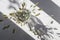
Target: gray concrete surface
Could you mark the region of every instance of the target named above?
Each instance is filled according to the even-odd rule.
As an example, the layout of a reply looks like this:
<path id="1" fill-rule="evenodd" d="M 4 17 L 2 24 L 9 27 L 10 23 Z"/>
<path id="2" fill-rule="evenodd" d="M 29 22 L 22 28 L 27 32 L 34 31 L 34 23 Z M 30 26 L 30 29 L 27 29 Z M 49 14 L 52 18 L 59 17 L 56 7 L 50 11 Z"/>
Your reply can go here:
<path id="1" fill-rule="evenodd" d="M 51 17 L 53 18 L 58 22 L 60 23 L 60 7 L 59 7 L 54 3 L 50 0 L 30 0 L 34 3 L 40 2 L 38 6 L 44 10 L 47 14 L 51 16 L 51 15 L 55 15 Z"/>
<path id="2" fill-rule="evenodd" d="M 0 40 L 35 40 L 25 32 L 19 27 L 10 20 L 9 19 L 5 19 L 2 15 L 4 15 L 0 13 L 0 20 L 2 19 L 3 21 L 2 22 L 0 21 Z M 4 26 L 8 26 L 6 25 L 10 25 L 10 27 L 5 29 L 6 30 L 3 30 Z M 16 32 L 13 34 L 12 32 L 14 28 Z"/>

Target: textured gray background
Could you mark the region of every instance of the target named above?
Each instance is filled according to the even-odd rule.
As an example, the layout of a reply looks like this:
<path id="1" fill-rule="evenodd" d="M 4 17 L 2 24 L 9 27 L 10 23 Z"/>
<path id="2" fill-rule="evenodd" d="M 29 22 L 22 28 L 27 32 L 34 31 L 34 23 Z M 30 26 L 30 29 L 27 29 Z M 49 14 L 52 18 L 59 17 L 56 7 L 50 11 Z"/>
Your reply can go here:
<path id="1" fill-rule="evenodd" d="M 1 22 L 0 23 L 0 40 L 35 40 L 33 38 L 26 33 L 20 28 L 18 26 L 8 19 L 6 19 L 1 15 L 4 15 L 0 13 L 0 21 L 1 19 L 5 21 Z M 3 30 L 3 27 L 7 25 L 9 25 L 11 26 L 7 29 Z M 14 28 L 16 31 L 13 35 L 12 31 Z"/>
<path id="2" fill-rule="evenodd" d="M 55 15 L 51 18 L 53 18 L 58 22 L 60 23 L 60 7 L 59 7 L 54 3 L 50 0 L 30 0 L 34 3 L 40 2 L 38 6 L 44 10 L 47 14 L 51 16 L 51 15 Z"/>

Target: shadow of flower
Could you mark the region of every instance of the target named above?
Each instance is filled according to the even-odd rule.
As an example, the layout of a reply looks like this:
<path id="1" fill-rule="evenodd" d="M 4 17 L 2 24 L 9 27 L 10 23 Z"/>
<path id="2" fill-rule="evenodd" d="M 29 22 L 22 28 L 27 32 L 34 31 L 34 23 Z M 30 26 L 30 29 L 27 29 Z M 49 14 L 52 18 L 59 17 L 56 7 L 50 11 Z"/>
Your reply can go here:
<path id="1" fill-rule="evenodd" d="M 42 40 L 42 36 L 43 36 L 43 39 L 48 40 L 48 38 L 52 37 L 53 38 L 53 36 L 47 33 L 49 28 L 47 28 L 45 25 L 44 26 L 40 19 L 38 19 L 37 17 L 33 16 L 32 14 L 29 22 L 28 22 L 28 26 L 29 26 L 31 32 L 32 31 L 35 35 L 38 35 L 38 38 L 40 37 L 41 39 Z M 44 36 L 47 36 L 47 37 Z M 49 37 L 47 38 L 47 37 Z"/>

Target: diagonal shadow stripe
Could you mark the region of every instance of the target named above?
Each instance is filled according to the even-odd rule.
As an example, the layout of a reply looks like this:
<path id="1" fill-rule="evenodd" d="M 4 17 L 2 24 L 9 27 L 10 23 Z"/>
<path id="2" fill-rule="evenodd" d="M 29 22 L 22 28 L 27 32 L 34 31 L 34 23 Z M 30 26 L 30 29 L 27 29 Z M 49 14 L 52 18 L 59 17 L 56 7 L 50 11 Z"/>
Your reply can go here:
<path id="1" fill-rule="evenodd" d="M 58 22 L 60 23 L 60 7 L 59 7 L 54 3 L 50 0 L 30 0 L 34 3 L 40 2 L 38 6 L 44 10 L 47 14 L 51 16 L 52 15 L 53 15 L 52 18 L 53 18 Z"/>
<path id="2" fill-rule="evenodd" d="M 0 22 L 0 40 L 35 40 L 25 32 L 19 27 L 9 19 L 7 17 L 7 19 L 2 16 L 3 15 L 0 11 L 0 20 L 2 20 L 4 21 Z M 3 30 L 3 27 L 7 25 L 9 25 L 11 26 L 7 29 Z M 16 31 L 13 35 L 12 31 L 14 28 Z"/>

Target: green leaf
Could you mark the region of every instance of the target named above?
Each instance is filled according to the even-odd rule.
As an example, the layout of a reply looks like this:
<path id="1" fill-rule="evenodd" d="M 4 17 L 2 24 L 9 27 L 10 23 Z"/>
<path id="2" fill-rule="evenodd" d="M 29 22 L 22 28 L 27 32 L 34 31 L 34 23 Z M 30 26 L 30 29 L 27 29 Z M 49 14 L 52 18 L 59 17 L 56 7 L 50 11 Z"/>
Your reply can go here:
<path id="1" fill-rule="evenodd" d="M 9 25 L 5 26 L 4 25 L 3 30 L 10 28 L 9 27 L 11 26 Z"/>
<path id="2" fill-rule="evenodd" d="M 14 28 L 12 32 L 14 34 L 16 31 Z"/>

